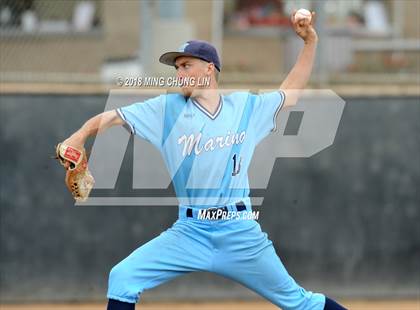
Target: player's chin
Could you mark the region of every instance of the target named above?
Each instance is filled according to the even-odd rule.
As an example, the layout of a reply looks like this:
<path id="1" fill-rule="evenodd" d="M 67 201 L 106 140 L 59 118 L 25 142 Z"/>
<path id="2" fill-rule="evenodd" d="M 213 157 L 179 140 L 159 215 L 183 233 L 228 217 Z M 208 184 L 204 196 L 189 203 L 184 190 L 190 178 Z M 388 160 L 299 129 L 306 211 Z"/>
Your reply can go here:
<path id="1" fill-rule="evenodd" d="M 194 89 L 190 87 L 182 87 L 181 90 L 184 96 L 189 97 L 191 97 L 193 93 L 193 91 Z"/>

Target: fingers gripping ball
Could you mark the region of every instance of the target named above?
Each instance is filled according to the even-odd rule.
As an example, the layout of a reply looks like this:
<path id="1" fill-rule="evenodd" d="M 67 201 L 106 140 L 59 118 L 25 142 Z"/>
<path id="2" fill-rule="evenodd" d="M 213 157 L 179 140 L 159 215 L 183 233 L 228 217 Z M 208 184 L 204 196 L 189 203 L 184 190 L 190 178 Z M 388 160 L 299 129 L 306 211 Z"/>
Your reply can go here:
<path id="1" fill-rule="evenodd" d="M 311 20 L 312 16 L 311 12 L 305 9 L 301 8 L 295 13 L 294 17 L 296 21 L 301 21 L 299 20 L 307 19 L 309 23 Z"/>
<path id="2" fill-rule="evenodd" d="M 61 143 L 56 146 L 56 158 L 60 160 L 60 162 L 66 169 L 65 183 L 68 189 L 71 193 L 76 201 L 81 202 L 86 201 L 94 184 L 94 179 L 92 175 L 88 169 L 87 158 L 86 153 L 84 149 L 80 150 Z"/>

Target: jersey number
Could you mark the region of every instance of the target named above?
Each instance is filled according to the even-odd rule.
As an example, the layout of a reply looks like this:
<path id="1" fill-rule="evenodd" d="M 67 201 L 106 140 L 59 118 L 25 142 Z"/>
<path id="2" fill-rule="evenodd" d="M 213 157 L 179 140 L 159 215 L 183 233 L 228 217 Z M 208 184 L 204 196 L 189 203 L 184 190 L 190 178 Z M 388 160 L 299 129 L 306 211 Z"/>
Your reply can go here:
<path id="1" fill-rule="evenodd" d="M 241 163 L 242 159 L 243 158 L 239 157 L 239 162 L 237 166 L 237 162 L 236 155 L 235 153 L 232 159 L 233 159 L 233 167 L 232 176 L 237 176 L 235 175 L 239 174 L 241 167 Z"/>

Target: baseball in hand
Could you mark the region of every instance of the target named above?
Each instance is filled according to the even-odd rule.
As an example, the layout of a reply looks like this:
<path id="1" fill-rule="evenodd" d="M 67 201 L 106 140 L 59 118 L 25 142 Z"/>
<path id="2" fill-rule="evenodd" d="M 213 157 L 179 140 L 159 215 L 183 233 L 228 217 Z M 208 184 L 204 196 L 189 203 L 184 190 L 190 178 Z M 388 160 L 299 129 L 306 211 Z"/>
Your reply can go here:
<path id="1" fill-rule="evenodd" d="M 296 21 L 298 21 L 304 19 L 308 19 L 309 23 L 311 21 L 312 15 L 310 11 L 306 9 L 301 8 L 295 13 L 294 17 Z"/>

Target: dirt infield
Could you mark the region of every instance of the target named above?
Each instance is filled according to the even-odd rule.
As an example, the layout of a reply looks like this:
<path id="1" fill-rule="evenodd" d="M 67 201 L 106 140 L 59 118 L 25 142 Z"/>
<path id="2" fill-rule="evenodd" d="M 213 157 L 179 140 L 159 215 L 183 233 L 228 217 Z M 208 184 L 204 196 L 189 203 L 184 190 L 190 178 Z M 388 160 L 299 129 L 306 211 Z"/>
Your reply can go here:
<path id="1" fill-rule="evenodd" d="M 164 310 L 168 309 L 181 310 L 193 310 L 197 309 L 204 310 L 260 310 L 279 309 L 275 306 L 266 302 L 233 302 L 207 303 L 143 303 L 138 305 L 137 308 L 147 310 Z M 360 300 L 356 301 L 342 300 L 341 303 L 349 309 L 354 310 L 420 310 L 420 300 L 403 300 L 381 301 Z M 74 310 L 102 310 L 106 309 L 105 304 L 57 304 L 19 305 L 0 305 L 0 310 Z"/>

